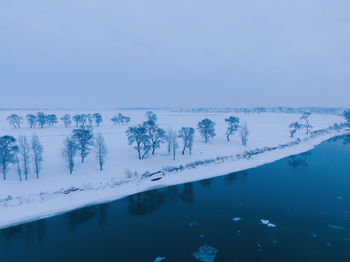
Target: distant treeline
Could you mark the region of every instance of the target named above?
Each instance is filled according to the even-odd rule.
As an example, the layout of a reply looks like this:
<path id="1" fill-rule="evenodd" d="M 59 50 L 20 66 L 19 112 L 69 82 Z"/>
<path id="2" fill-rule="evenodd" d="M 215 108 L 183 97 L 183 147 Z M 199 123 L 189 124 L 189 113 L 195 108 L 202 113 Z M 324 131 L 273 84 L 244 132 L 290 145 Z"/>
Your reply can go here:
<path id="1" fill-rule="evenodd" d="M 185 108 L 173 110 L 179 112 L 192 112 L 196 113 L 209 112 L 223 112 L 246 113 L 291 113 L 302 114 L 306 112 L 317 114 L 330 114 L 341 115 L 347 109 L 341 108 L 337 108 L 315 107 L 295 107 L 297 108 L 291 107 L 255 107 L 251 108 Z"/>

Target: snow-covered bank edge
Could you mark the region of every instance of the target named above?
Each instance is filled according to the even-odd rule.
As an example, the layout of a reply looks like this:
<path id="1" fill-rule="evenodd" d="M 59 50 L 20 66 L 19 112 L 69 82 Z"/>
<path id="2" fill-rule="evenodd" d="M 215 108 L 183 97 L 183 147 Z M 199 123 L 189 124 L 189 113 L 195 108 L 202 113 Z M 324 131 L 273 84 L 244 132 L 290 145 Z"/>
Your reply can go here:
<path id="1" fill-rule="evenodd" d="M 68 212 L 79 208 L 113 201 L 137 193 L 153 189 L 205 179 L 211 178 L 256 167 L 262 165 L 273 162 L 286 157 L 302 153 L 310 150 L 324 141 L 333 137 L 349 133 L 348 128 L 344 126 L 340 128 L 329 128 L 313 132 L 306 138 L 295 140 L 289 143 L 272 147 L 265 147 L 235 155 L 218 157 L 214 159 L 208 159 L 185 164 L 175 167 L 166 167 L 160 170 L 155 170 L 156 175 L 149 177 L 150 173 L 149 171 L 130 180 L 118 181 L 112 178 L 108 183 L 88 184 L 79 188 L 69 188 L 63 189 L 53 192 L 42 192 L 35 195 L 26 195 L 15 197 L 8 197 L 4 199 L 0 199 L 0 229 Z M 161 179 L 154 181 L 151 180 L 156 176 Z"/>

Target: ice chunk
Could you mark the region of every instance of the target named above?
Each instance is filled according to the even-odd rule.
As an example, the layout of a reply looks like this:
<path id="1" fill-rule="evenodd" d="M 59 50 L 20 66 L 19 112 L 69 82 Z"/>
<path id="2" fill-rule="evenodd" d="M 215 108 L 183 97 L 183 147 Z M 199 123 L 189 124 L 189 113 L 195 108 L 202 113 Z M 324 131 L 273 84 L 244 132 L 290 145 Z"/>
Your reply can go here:
<path id="1" fill-rule="evenodd" d="M 193 221 L 189 223 L 189 227 L 199 226 L 199 223 L 195 220 L 193 220 Z"/>
<path id="2" fill-rule="evenodd" d="M 237 222 L 242 220 L 242 218 L 240 217 L 235 217 L 231 219 L 234 221 L 232 222 Z"/>
<path id="3" fill-rule="evenodd" d="M 158 262 L 162 261 L 166 259 L 166 257 L 159 257 L 159 256 L 155 258 L 154 261 L 154 262 Z"/>
<path id="4" fill-rule="evenodd" d="M 337 230 L 344 230 L 346 229 L 342 226 L 336 225 L 329 225 L 330 228 Z"/>
<path id="5" fill-rule="evenodd" d="M 218 251 L 217 249 L 206 244 L 205 244 L 199 248 L 198 251 L 194 252 L 193 253 L 194 258 L 199 261 L 206 262 L 213 262 Z"/>
<path id="6" fill-rule="evenodd" d="M 260 222 L 268 227 L 272 227 L 273 228 L 277 226 L 269 221 L 271 220 L 264 219 L 260 219 Z"/>
<path id="7" fill-rule="evenodd" d="M 319 236 L 315 233 L 313 232 L 309 234 L 311 237 L 316 238 Z"/>
<path id="8" fill-rule="evenodd" d="M 270 221 L 265 219 L 260 219 L 261 223 L 266 225 L 269 224 Z"/>
<path id="9" fill-rule="evenodd" d="M 257 247 L 259 252 L 263 251 L 262 250 L 262 245 L 259 243 L 257 243 Z"/>

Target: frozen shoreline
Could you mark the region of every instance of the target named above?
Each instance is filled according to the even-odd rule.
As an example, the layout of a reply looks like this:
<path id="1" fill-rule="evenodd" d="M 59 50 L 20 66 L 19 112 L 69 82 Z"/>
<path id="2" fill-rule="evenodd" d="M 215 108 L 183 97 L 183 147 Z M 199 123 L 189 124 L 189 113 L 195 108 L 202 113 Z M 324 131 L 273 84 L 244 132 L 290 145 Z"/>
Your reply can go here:
<path id="1" fill-rule="evenodd" d="M 334 130 L 314 137 L 305 139 L 302 143 L 281 149 L 263 153 L 253 157 L 226 161 L 219 164 L 215 163 L 199 166 L 193 169 L 187 169 L 166 175 L 157 181 L 151 181 L 151 179 L 145 179 L 141 180 L 137 178 L 130 180 L 117 180 L 113 178 L 104 182 L 96 183 L 88 183 L 78 188 L 64 188 L 51 192 L 42 192 L 35 194 L 24 194 L 19 197 L 14 197 L 7 199 L 0 199 L 0 229 L 68 212 L 75 209 L 117 200 L 133 194 L 153 189 L 211 178 L 256 167 L 273 162 L 286 157 L 302 153 L 310 150 L 321 143 L 333 137 L 348 133 L 348 130 L 343 129 L 339 131 Z"/>

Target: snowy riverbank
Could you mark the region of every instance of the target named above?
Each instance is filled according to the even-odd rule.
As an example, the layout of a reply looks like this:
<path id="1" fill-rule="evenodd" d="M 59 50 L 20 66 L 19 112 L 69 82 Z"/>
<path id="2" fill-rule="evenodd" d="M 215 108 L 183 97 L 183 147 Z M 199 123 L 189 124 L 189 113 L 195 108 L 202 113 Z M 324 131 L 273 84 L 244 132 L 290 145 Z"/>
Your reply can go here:
<path id="1" fill-rule="evenodd" d="M 39 136 L 45 148 L 43 168 L 41 178 L 37 181 L 32 174 L 28 181 L 19 182 L 14 169 L 8 174 L 8 181 L 0 181 L 0 228 L 53 215 L 64 212 L 80 207 L 114 200 L 132 194 L 154 188 L 183 183 L 209 178 L 254 167 L 309 150 L 320 143 L 334 136 L 342 134 L 345 130 L 329 130 L 321 134 L 310 136 L 300 133 L 294 138 L 290 139 L 288 124 L 299 119 L 301 115 L 291 114 L 232 114 L 241 118 L 241 122 L 247 122 L 250 133 L 247 147 L 242 147 L 236 134 L 229 143 L 225 139 L 225 127 L 224 118 L 231 114 L 222 113 L 206 114 L 173 113 L 165 111 L 157 111 L 160 126 L 166 130 L 169 126 L 177 130 L 182 126 L 189 126 L 196 127 L 197 122 L 206 117 L 216 122 L 216 131 L 217 135 L 209 144 L 204 144 L 196 132 L 193 154 L 184 156 L 179 153 L 175 162 L 167 154 L 165 144 L 154 156 L 144 160 L 138 160 L 134 149 L 127 144 L 125 133 L 126 127 L 117 127 L 112 125 L 109 120 L 114 112 L 101 112 L 105 119 L 105 123 L 100 127 L 95 129 L 104 134 L 109 152 L 104 170 L 100 173 L 94 155 L 89 156 L 86 164 L 78 166 L 74 175 L 69 175 L 60 156 L 60 150 L 64 137 L 73 130 L 64 128 L 61 124 L 54 128 L 36 129 L 23 128 L 18 130 L 10 129 L 5 121 L 0 121 L 2 133 L 13 135 L 25 134 L 30 135 L 34 132 Z M 331 115 L 312 115 L 310 121 L 315 130 L 325 129 L 336 123 L 340 123 L 344 121 L 342 117 Z M 122 114 L 130 116 L 133 124 L 139 123 L 144 120 L 144 111 L 126 111 Z M 255 152 L 264 148 L 263 152 L 247 158 L 243 156 L 245 152 Z M 164 171 L 148 178 L 142 174 L 155 172 L 160 170 Z M 2 120 L 10 112 L 1 112 Z M 59 116 L 65 112 L 55 112 Z M 179 170 L 174 172 L 174 166 Z M 136 172 L 138 175 L 130 176 Z M 299 138 L 300 142 L 294 143 Z M 279 146 L 289 144 L 290 146 Z"/>

